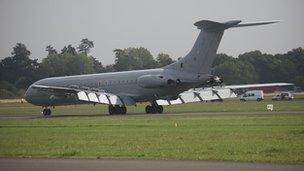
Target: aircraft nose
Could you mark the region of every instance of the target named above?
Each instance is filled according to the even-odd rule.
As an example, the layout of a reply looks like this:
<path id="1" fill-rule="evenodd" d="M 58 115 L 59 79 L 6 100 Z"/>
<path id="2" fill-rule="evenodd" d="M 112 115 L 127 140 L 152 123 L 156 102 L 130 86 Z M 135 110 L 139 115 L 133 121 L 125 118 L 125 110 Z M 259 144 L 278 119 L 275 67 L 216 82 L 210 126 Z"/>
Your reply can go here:
<path id="1" fill-rule="evenodd" d="M 25 100 L 30 103 L 31 103 L 32 99 L 31 100 L 31 96 L 33 89 L 32 91 L 31 85 L 26 91 L 24 95 Z"/>

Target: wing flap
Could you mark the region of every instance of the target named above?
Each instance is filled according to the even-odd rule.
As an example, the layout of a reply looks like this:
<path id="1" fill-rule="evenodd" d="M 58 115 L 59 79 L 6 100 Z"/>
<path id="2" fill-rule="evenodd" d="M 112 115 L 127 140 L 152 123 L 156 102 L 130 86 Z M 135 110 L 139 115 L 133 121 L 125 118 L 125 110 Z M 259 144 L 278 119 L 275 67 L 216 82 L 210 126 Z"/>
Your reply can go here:
<path id="1" fill-rule="evenodd" d="M 104 94 L 101 94 L 97 97 L 99 98 L 99 102 L 103 104 L 110 104 L 108 97 Z"/>
<path id="2" fill-rule="evenodd" d="M 64 87 L 53 86 L 37 85 L 33 85 L 32 87 L 40 90 L 53 92 L 60 93 L 70 93 L 75 94 L 80 101 L 84 101 L 88 102 L 105 104 L 110 105 L 117 105 L 121 106 L 128 105 L 134 105 L 135 101 L 130 97 L 124 95 L 122 98 L 119 96 L 101 91 L 89 90 L 91 89 L 82 90 L 78 88 Z"/>
<path id="3" fill-rule="evenodd" d="M 113 94 L 106 93 L 92 92 L 85 91 L 81 91 L 77 93 L 78 99 L 82 101 L 86 101 L 96 103 L 98 103 L 110 105 L 116 105 L 123 106 L 125 105 L 123 101 L 120 98 L 120 97 Z"/>
<path id="4" fill-rule="evenodd" d="M 88 95 L 88 101 L 99 103 L 99 100 L 96 94 L 91 92 L 89 93 L 88 93 L 87 97 Z"/>
<path id="5" fill-rule="evenodd" d="M 118 96 L 114 95 L 110 95 L 108 96 L 110 101 L 110 102 L 112 105 L 116 105 L 123 106 L 124 104 L 120 99 Z"/>
<path id="6" fill-rule="evenodd" d="M 181 93 L 177 99 L 175 100 L 165 100 L 161 99 L 156 101 L 158 105 L 170 105 L 186 103 L 199 102 L 201 102 L 213 100 L 221 100 L 227 98 L 233 98 L 237 97 L 236 95 L 231 89 L 227 88 L 223 88 L 215 89 L 210 88 L 206 89 L 196 90 L 191 90 Z"/>
<path id="7" fill-rule="evenodd" d="M 77 94 L 79 100 L 88 101 L 89 100 L 87 94 L 83 91 L 79 92 Z"/>

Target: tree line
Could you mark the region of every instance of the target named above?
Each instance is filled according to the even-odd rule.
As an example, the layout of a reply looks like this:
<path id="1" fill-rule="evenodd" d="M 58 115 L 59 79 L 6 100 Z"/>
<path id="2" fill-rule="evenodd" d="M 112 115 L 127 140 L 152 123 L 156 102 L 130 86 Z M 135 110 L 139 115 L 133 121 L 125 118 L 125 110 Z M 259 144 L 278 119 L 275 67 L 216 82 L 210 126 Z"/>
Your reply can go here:
<path id="1" fill-rule="evenodd" d="M 36 81 L 43 78 L 59 76 L 64 76 L 86 74 L 120 71 L 155 68 L 164 66 L 174 62 L 167 53 L 159 53 L 155 59 L 148 49 L 141 47 L 136 48 L 116 49 L 113 51 L 115 55 L 115 63 L 105 66 L 94 57 L 89 54 L 91 49 L 94 47 L 94 42 L 87 39 L 81 39 L 79 46 L 74 47 L 70 44 L 65 46 L 58 52 L 52 45 L 48 45 L 45 49 L 48 53 L 47 57 L 43 58 L 41 62 L 38 62 L 38 59 L 31 59 L 30 57 L 31 53 L 23 43 L 17 43 L 13 48 L 11 56 L 5 58 L 0 61 L 0 98 L 11 98 L 22 97 L 27 87 Z"/>
<path id="2" fill-rule="evenodd" d="M 116 49 L 113 51 L 115 55 L 115 60 L 114 64 L 104 66 L 102 63 L 90 54 L 90 50 L 94 47 L 94 42 L 87 39 L 81 40 L 78 46 L 75 47 L 71 45 L 64 46 L 60 51 L 55 50 L 52 45 L 48 45 L 45 50 L 49 53 L 40 63 L 37 59 L 30 59 L 31 53 L 23 43 L 17 43 L 13 49 L 11 55 L 1 60 L 0 65 L 0 98 L 11 98 L 22 97 L 28 86 L 39 79 L 50 77 L 97 73 L 143 69 L 150 69 L 164 66 L 174 62 L 174 61 L 168 54 L 160 53 L 155 57 L 151 54 L 149 50 L 143 47 L 131 47 L 123 49 Z M 264 83 L 269 82 L 290 82 L 300 84 L 304 84 L 304 51 L 301 47 L 290 51 L 284 54 L 278 54 L 274 55 L 262 53 L 259 51 L 254 51 L 242 54 L 237 57 L 229 56 L 225 54 L 218 54 L 214 61 L 212 73 L 223 78 L 226 84 Z"/>
<path id="3" fill-rule="evenodd" d="M 304 50 L 300 47 L 287 52 L 283 54 L 277 54 L 275 55 L 263 53 L 257 50 L 241 54 L 236 58 L 225 54 L 218 54 L 216 58 L 213 63 L 213 74 L 218 75 L 223 78 L 226 84 L 235 84 L 258 83 L 283 82 L 286 82 L 304 85 Z"/>

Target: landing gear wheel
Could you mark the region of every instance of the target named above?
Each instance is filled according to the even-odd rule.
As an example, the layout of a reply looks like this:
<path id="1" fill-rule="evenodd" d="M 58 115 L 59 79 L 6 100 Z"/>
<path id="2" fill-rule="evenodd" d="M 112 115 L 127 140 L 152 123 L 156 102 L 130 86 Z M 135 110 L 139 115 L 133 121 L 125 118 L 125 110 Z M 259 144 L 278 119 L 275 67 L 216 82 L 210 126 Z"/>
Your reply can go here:
<path id="1" fill-rule="evenodd" d="M 117 106 L 109 105 L 108 110 L 110 115 L 122 114 L 126 114 L 127 110 L 128 109 L 124 106 L 120 107 L 121 106 Z"/>
<path id="2" fill-rule="evenodd" d="M 147 105 L 145 109 L 145 110 L 147 114 L 154 113 L 163 113 L 163 107 L 159 105 L 155 106 L 156 105 L 149 106 L 151 105 Z"/>
<path id="3" fill-rule="evenodd" d="M 163 106 L 159 105 L 158 105 L 156 109 L 157 111 L 157 113 L 163 113 Z"/>
<path id="4" fill-rule="evenodd" d="M 42 110 L 44 111 L 42 112 L 44 116 L 50 116 L 51 114 L 51 109 L 46 109 L 48 108 Z"/>
<path id="5" fill-rule="evenodd" d="M 115 114 L 114 107 L 111 105 L 109 105 L 108 108 L 109 114 L 111 115 Z"/>
<path id="6" fill-rule="evenodd" d="M 115 108 L 115 114 L 121 114 L 122 112 L 121 108 L 118 106 L 113 107 Z"/>
<path id="7" fill-rule="evenodd" d="M 126 114 L 127 110 L 128 109 L 124 106 L 122 107 L 121 108 L 121 114 L 124 114 L 122 115 Z"/>
<path id="8" fill-rule="evenodd" d="M 145 110 L 147 114 L 152 113 L 152 106 L 148 105 L 147 105 L 145 109 Z"/>
<path id="9" fill-rule="evenodd" d="M 153 106 L 152 104 L 151 109 L 152 111 L 150 112 L 154 114 L 157 113 L 157 106 Z"/>

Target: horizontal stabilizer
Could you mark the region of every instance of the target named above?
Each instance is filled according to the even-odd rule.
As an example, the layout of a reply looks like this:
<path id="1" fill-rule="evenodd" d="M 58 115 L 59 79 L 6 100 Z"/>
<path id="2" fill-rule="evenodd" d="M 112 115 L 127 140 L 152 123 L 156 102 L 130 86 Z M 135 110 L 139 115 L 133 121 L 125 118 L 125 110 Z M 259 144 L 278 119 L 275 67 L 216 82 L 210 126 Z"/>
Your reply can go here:
<path id="1" fill-rule="evenodd" d="M 208 30 L 209 31 L 224 30 L 231 27 L 236 25 L 242 21 L 240 20 L 234 20 L 222 23 L 217 22 L 213 21 L 206 20 L 202 20 L 197 22 L 193 25 L 197 26 L 198 29 Z"/>
<path id="2" fill-rule="evenodd" d="M 239 27 L 254 26 L 263 25 L 267 24 L 271 24 L 281 22 L 277 20 L 273 20 L 275 21 L 268 21 L 254 22 L 241 23 L 231 27 Z"/>
<path id="3" fill-rule="evenodd" d="M 280 22 L 278 20 L 270 21 L 252 22 L 245 23 L 241 23 L 241 20 L 233 20 L 225 22 L 222 23 L 208 20 L 202 20 L 195 23 L 193 24 L 199 29 L 201 29 L 207 31 L 220 31 L 233 27 L 238 27 L 255 26 L 269 24 Z"/>

